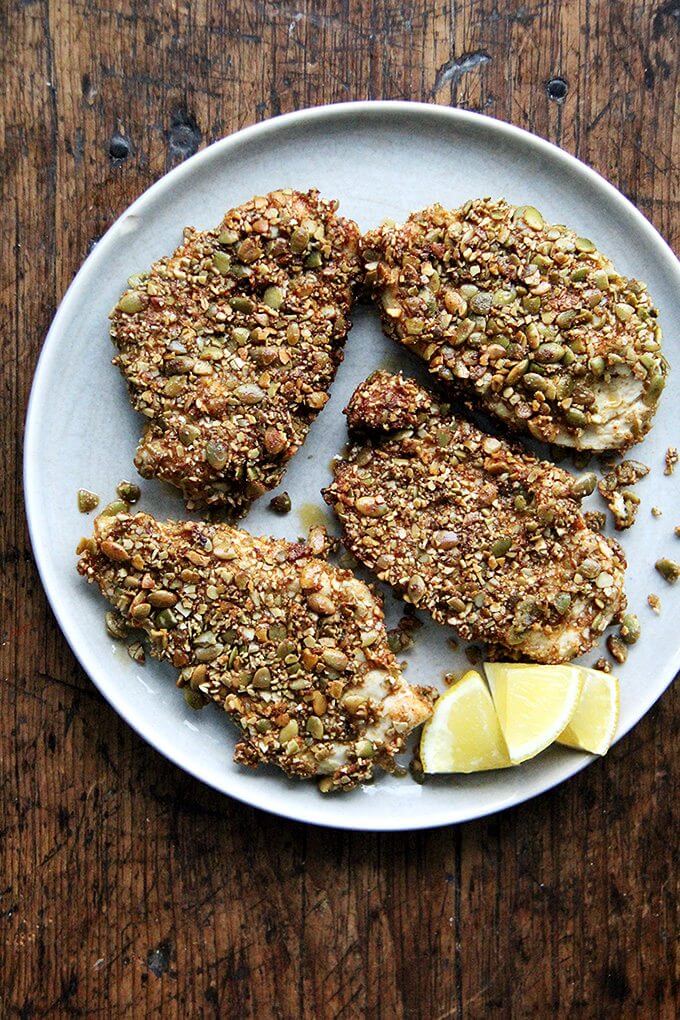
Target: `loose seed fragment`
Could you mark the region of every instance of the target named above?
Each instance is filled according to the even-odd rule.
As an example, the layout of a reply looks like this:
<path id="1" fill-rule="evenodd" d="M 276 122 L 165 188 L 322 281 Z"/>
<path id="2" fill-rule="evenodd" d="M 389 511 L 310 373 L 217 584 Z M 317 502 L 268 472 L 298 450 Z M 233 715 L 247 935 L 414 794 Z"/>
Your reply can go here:
<path id="1" fill-rule="evenodd" d="M 125 512 L 128 508 L 127 504 L 121 500 L 110 502 L 100 513 L 104 516 L 109 516 L 113 517 Z"/>
<path id="2" fill-rule="evenodd" d="M 77 495 L 78 510 L 82 513 L 89 513 L 97 507 L 100 501 L 99 496 L 95 493 L 85 489 L 79 489 Z"/>
<path id="3" fill-rule="evenodd" d="M 670 446 L 667 450 L 665 456 L 665 461 L 664 474 L 668 476 L 673 474 L 675 467 L 678 462 L 679 456 L 677 448 Z"/>
<path id="4" fill-rule="evenodd" d="M 632 613 L 626 613 L 622 619 L 620 627 L 620 635 L 623 641 L 628 645 L 634 645 L 639 639 L 641 631 L 639 620 L 637 616 Z"/>
<path id="5" fill-rule="evenodd" d="M 291 511 L 292 505 L 290 497 L 286 491 L 273 497 L 270 501 L 269 505 L 272 510 L 280 514 L 287 514 Z"/>
<path id="6" fill-rule="evenodd" d="M 628 650 L 625 643 L 621 639 L 614 635 L 610 635 L 607 639 L 607 647 L 610 653 L 617 663 L 623 664 L 627 660 L 628 654 Z"/>
<path id="7" fill-rule="evenodd" d="M 128 631 L 125 625 L 123 617 L 117 612 L 110 611 L 105 614 L 105 623 L 108 634 L 115 640 L 123 640 L 128 636 Z"/>
<path id="8" fill-rule="evenodd" d="M 128 481 L 122 480 L 116 488 L 116 492 L 120 499 L 129 504 L 133 504 L 139 501 L 141 494 L 141 490 L 139 486 Z"/>
<path id="9" fill-rule="evenodd" d="M 660 558 L 655 564 L 655 568 L 668 583 L 675 584 L 680 577 L 680 564 L 668 558 Z"/>

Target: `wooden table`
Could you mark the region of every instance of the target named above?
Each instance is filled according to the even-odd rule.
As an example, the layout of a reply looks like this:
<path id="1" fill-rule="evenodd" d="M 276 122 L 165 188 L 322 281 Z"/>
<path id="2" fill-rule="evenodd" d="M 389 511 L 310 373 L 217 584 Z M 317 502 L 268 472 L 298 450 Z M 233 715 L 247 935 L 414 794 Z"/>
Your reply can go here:
<path id="1" fill-rule="evenodd" d="M 21 424 L 36 359 L 57 303 L 94 242 L 134 197 L 196 149 L 245 125 L 301 107 L 352 99 L 415 99 L 470 108 L 513 122 L 545 136 L 595 167 L 631 198 L 677 249 L 680 239 L 678 86 L 680 6 L 671 0 L 524 0 L 461 2 L 318 0 L 5 0 L 0 11 L 3 68 L 2 277 L 2 528 L 0 918 L 0 1015 L 20 1018 L 73 1016 L 286 1018 L 673 1017 L 677 1008 L 677 819 L 678 767 L 677 694 L 670 691 L 610 755 L 556 790 L 505 814 L 458 827 L 410 835 L 354 835 L 305 827 L 259 813 L 214 793 L 166 762 L 118 719 L 76 664 L 50 614 L 32 561 L 21 504 Z"/>

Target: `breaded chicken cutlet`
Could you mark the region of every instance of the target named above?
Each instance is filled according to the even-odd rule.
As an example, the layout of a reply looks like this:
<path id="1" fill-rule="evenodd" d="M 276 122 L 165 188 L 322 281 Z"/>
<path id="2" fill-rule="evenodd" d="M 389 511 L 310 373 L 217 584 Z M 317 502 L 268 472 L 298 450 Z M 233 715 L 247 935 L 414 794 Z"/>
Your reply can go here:
<path id="1" fill-rule="evenodd" d="M 98 585 L 128 628 L 145 630 L 154 657 L 167 661 L 180 671 L 178 685 L 220 705 L 243 731 L 233 759 L 242 765 L 275 764 L 293 778 L 319 777 L 322 791 L 350 788 L 369 779 L 376 764 L 389 772 L 410 731 L 429 718 L 434 692 L 407 684 L 388 645 L 381 602 L 361 580 L 321 559 L 325 537 L 319 530 L 308 544 L 256 537 L 224 524 L 158 521 L 145 513 L 100 516 L 95 521 L 94 536 L 80 542 L 78 572 Z"/>
<path id="2" fill-rule="evenodd" d="M 537 460 L 519 448 L 485 434 L 466 421 L 453 417 L 448 406 L 411 380 L 380 371 L 375 373 L 355 391 L 346 413 L 353 438 L 347 459 L 336 462 L 333 482 L 323 494 L 341 522 L 344 542 L 353 555 L 416 607 L 428 610 L 437 622 L 454 627 L 463 639 L 488 643 L 492 657 L 509 656 L 550 663 L 567 661 L 591 648 L 613 618 L 626 606 L 623 591 L 625 560 L 618 544 L 588 528 L 580 511 L 580 498 L 595 487 L 595 476 L 576 479 L 557 466 Z"/>
<path id="3" fill-rule="evenodd" d="M 359 273 L 357 225 L 336 215 L 337 203 L 321 199 L 316 191 L 279 190 L 230 210 L 217 228 L 203 232 L 187 226 L 182 244 L 173 254 L 154 263 L 149 272 L 133 277 L 111 315 L 111 335 L 118 352 L 114 360 L 126 378 L 134 407 L 147 419 L 134 462 L 142 476 L 161 478 L 182 490 L 188 507 L 225 507 L 234 517 L 244 512 L 252 501 L 279 483 L 287 462 L 304 442 L 311 423 L 325 404 L 350 324 L 349 314 Z"/>
<path id="4" fill-rule="evenodd" d="M 517 431 L 527 432 L 543 441 L 583 449 L 623 449 L 639 441 L 649 429 L 665 380 L 667 365 L 661 353 L 657 314 L 644 284 L 622 277 L 593 243 L 564 226 L 547 224 L 536 208 L 487 199 L 471 201 L 451 212 L 438 204 L 410 216 L 403 226 L 384 225 L 366 234 L 361 243 L 367 281 L 380 310 L 385 332 L 424 359 L 431 374 L 454 386 L 463 399 L 477 403 Z"/>

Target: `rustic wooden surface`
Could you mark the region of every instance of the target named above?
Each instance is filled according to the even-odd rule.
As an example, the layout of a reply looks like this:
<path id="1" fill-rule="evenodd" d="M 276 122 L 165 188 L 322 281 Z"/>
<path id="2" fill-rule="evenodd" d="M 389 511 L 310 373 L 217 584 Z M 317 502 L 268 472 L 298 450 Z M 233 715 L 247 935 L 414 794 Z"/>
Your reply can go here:
<path id="1" fill-rule="evenodd" d="M 482 111 L 536 131 L 595 166 L 633 200 L 678 250 L 680 239 L 678 86 L 680 7 L 674 0 L 474 0 L 448 3 L 423 0 L 7 0 L 0 4 L 3 150 L 1 218 L 2 340 L 2 554 L 1 619 L 0 1015 L 26 1018 L 70 1016 L 318 1018 L 673 1017 L 677 1010 L 677 695 L 670 691 L 606 759 L 549 794 L 498 817 L 430 833 L 378 836 L 343 834 L 281 821 L 217 796 L 163 760 L 118 719 L 78 668 L 49 612 L 33 565 L 21 506 L 21 426 L 35 361 L 58 301 L 94 241 L 141 191 L 197 148 L 243 126 L 299 107 L 359 98 L 419 99 Z"/>

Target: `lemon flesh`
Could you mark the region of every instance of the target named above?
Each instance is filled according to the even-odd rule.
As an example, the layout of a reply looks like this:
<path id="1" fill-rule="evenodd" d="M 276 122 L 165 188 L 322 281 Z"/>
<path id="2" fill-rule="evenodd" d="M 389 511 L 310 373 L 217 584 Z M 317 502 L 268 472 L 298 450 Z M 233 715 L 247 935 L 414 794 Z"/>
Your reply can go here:
<path id="1" fill-rule="evenodd" d="M 507 767 L 511 764 L 492 699 L 483 678 L 475 671 L 469 671 L 437 700 L 432 716 L 423 729 L 420 746 L 420 758 L 425 773 L 469 773 Z"/>
<path id="2" fill-rule="evenodd" d="M 500 725 L 512 763 L 517 764 L 535 756 L 556 740 L 565 730 L 576 710 L 583 683 L 582 671 L 577 667 L 562 664 L 546 666 L 526 664 L 485 663 L 485 669 Z"/>
<path id="3" fill-rule="evenodd" d="M 607 752 L 615 736 L 619 716 L 620 702 L 619 681 L 613 675 L 587 667 L 579 667 L 583 680 L 582 692 L 571 720 L 557 738 L 557 742 L 566 746 L 583 750 L 602 755 Z"/>

